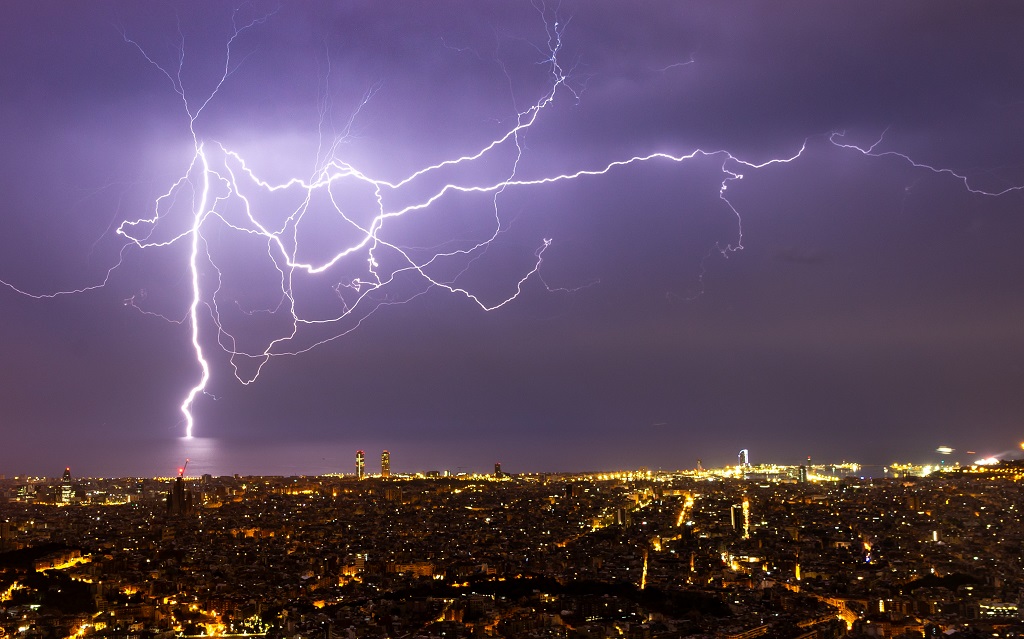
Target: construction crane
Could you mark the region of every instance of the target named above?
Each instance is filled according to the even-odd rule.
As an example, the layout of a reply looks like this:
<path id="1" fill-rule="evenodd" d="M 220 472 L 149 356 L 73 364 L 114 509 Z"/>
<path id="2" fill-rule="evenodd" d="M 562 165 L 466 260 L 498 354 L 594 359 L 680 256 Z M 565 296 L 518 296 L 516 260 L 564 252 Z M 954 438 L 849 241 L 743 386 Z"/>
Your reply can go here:
<path id="1" fill-rule="evenodd" d="M 189 458 L 186 458 L 184 465 L 178 469 L 178 477 L 183 479 L 184 473 L 190 460 Z"/>

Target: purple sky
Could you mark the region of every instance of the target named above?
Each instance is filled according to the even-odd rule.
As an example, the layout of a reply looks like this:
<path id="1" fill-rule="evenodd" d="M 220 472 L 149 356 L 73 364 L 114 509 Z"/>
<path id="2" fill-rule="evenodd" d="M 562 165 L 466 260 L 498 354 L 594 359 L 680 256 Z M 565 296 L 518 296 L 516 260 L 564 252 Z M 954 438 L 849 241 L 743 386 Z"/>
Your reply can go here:
<path id="1" fill-rule="evenodd" d="M 201 377 L 191 340 L 191 226 L 202 174 L 188 120 L 219 84 L 232 31 L 232 3 L 56 2 L 15 0 L 0 23 L 0 220 L 0 312 L 3 401 L 0 473 L 56 475 L 68 464 L 76 475 L 169 474 L 189 456 L 194 472 L 287 474 L 352 471 L 354 451 L 390 449 L 395 471 L 440 469 L 546 471 L 725 464 L 747 447 L 753 461 L 932 461 L 940 444 L 956 448 L 949 462 L 1013 451 L 1024 434 L 1024 209 L 1024 190 L 985 196 L 1024 184 L 1024 15 L 1018 2 L 682 3 L 567 2 L 542 11 L 526 2 L 294 3 L 243 6 L 233 17 L 239 27 L 261 18 L 231 41 L 230 72 L 192 124 L 222 200 L 204 209 L 197 265 L 199 337 L 210 365 L 210 381 L 193 405 L 196 440 L 185 441 L 180 403 Z M 380 188 L 381 206 L 388 213 L 425 202 L 448 184 L 483 186 L 591 171 L 652 153 L 724 152 L 681 162 L 652 158 L 572 180 L 445 195 L 421 210 L 386 220 L 375 232 L 377 249 L 360 248 L 315 277 L 287 266 L 287 260 L 321 262 L 362 239 L 379 211 L 372 181 L 396 183 L 435 163 L 475 154 L 514 128 L 518 117 L 551 93 L 560 68 L 565 77 L 530 126 L 477 159 L 429 172 L 400 189 Z M 360 173 L 314 191 L 299 226 L 285 221 L 303 204 L 301 187 L 270 194 L 257 188 L 222 147 L 244 158 L 252 172 L 270 183 L 312 179 L 331 159 Z M 281 273 L 302 319 L 294 338 L 279 344 L 252 384 L 238 381 L 227 350 L 258 353 L 292 329 Z M 473 293 L 487 307 L 513 296 L 547 238 L 543 262 L 513 301 L 491 312 L 431 281 Z M 240 192 L 263 225 L 280 229 L 284 253 L 248 227 Z M 114 230 L 160 211 L 160 223 L 130 227 L 136 237 L 172 245 L 139 249 Z M 262 359 L 235 357 L 239 378 L 250 380 Z M 757 169 L 727 160 L 724 151 L 753 164 L 798 154 L 799 158 Z M 367 283 L 411 263 L 423 266 L 424 275 L 405 269 L 379 287 Z M 869 147 L 885 133 L 874 158 L 830 141 Z M 102 288 L 49 299 L 30 297 L 98 285 Z M 719 199 L 724 170 L 742 174 Z M 939 174 L 886 151 L 953 172 Z"/>

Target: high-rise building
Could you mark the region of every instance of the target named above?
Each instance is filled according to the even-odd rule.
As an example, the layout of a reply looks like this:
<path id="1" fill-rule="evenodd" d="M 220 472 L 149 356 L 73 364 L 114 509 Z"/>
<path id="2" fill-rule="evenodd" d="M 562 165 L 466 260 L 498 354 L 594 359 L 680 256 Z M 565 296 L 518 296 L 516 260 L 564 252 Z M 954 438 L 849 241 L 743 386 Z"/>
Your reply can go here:
<path id="1" fill-rule="evenodd" d="M 501 468 L 501 464 L 500 462 L 496 462 L 494 466 L 494 476 L 499 478 L 503 476 L 503 474 Z"/>
<path id="2" fill-rule="evenodd" d="M 356 476 L 359 481 L 365 478 L 365 454 L 363 450 L 358 450 L 356 454 Z"/>
<path id="3" fill-rule="evenodd" d="M 743 529 L 743 539 L 749 539 L 750 535 L 750 505 L 748 497 L 744 495 L 742 503 Z"/>
<path id="4" fill-rule="evenodd" d="M 808 473 L 806 465 L 799 465 L 799 477 L 798 479 L 799 483 L 807 483 L 808 479 Z"/>
<path id="5" fill-rule="evenodd" d="M 632 526 L 632 518 L 631 511 L 626 508 L 617 508 L 614 512 L 614 520 L 616 525 L 625 526 Z"/>
<path id="6" fill-rule="evenodd" d="M 191 514 L 194 506 L 192 492 L 187 490 L 183 476 L 179 475 L 174 480 L 167 497 L 167 511 L 169 515 L 176 516 L 181 516 Z"/>
<path id="7" fill-rule="evenodd" d="M 381 454 L 381 478 L 390 478 L 390 454 L 388 450 L 384 450 Z"/>
<path id="8" fill-rule="evenodd" d="M 58 502 L 63 505 L 71 504 L 74 494 L 74 488 L 69 467 L 66 467 L 60 484 L 58 498 Z"/>
<path id="9" fill-rule="evenodd" d="M 741 504 L 734 504 L 730 509 L 730 523 L 733 529 L 740 533 L 743 539 L 749 538 L 750 526 L 750 506 L 748 496 L 744 496 Z"/>
<path id="10" fill-rule="evenodd" d="M 11 522 L 4 521 L 0 521 L 0 551 L 5 551 L 11 549 L 13 539 Z"/>
<path id="11" fill-rule="evenodd" d="M 749 453 L 747 449 L 743 449 L 739 451 L 738 458 L 738 467 L 743 468 L 749 467 Z"/>

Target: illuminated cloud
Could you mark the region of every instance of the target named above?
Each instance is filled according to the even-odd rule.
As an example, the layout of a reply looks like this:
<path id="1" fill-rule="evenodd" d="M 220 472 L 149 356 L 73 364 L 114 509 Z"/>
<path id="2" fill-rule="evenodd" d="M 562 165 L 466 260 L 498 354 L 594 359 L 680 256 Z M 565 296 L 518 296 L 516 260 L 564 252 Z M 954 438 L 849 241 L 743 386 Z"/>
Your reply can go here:
<path id="1" fill-rule="evenodd" d="M 1020 119 L 1021 88 L 1005 81 L 1018 61 L 994 57 L 1017 34 L 1010 6 L 996 3 L 966 36 L 958 6 L 935 6 L 932 30 L 902 31 L 915 9 L 878 4 L 876 12 L 810 5 L 798 15 L 730 5 L 664 4 L 643 15 L 588 4 L 542 12 L 529 5 L 461 5 L 452 13 L 411 9 L 383 20 L 377 8 L 327 4 L 235 8 L 221 3 L 149 14 L 130 4 L 112 4 L 113 14 L 44 4 L 14 6 L 19 30 L 3 34 L 8 59 L 30 61 L 3 72 L 14 99 L 0 110 L 9 147 L 5 201 L 13 214 L 0 267 L 11 300 L 77 292 L 15 311 L 9 323 L 39 347 L 9 346 L 13 367 L 69 371 L 48 381 L 73 409 L 17 402 L 11 418 L 56 430 L 156 428 L 160 432 L 187 432 L 198 415 L 204 433 L 321 435 L 378 428 L 402 435 L 484 429 L 509 447 L 520 428 L 576 442 L 587 427 L 611 450 L 629 424 L 668 423 L 648 450 L 663 457 L 686 442 L 734 448 L 732 438 L 766 437 L 785 454 L 840 450 L 865 428 L 897 434 L 893 445 L 908 448 L 924 424 L 945 438 L 981 418 L 1001 438 L 1016 409 L 1019 375 L 1002 354 L 1020 342 L 1018 222 L 1008 214 L 1021 186 L 1018 140 L 996 133 Z M 815 450 L 788 452 L 784 443 L 827 431 Z M 38 383 L 9 376 L 12 389 Z M 965 50 L 986 64 L 965 64 Z"/>

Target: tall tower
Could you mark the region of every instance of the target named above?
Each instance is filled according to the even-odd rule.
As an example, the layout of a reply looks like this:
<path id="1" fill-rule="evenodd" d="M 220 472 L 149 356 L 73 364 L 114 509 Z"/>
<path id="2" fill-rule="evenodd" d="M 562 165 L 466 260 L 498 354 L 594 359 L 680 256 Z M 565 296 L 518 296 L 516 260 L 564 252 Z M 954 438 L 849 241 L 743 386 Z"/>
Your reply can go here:
<path id="1" fill-rule="evenodd" d="M 4 551 L 8 550 L 13 538 L 12 535 L 12 528 L 10 523 L 6 521 L 0 521 L 0 551 Z"/>
<path id="2" fill-rule="evenodd" d="M 66 505 L 71 503 L 74 493 L 74 488 L 69 467 L 66 467 L 61 481 L 58 500 L 61 505 Z"/>
<path id="3" fill-rule="evenodd" d="M 494 476 L 500 479 L 503 475 L 501 468 L 501 464 L 500 462 L 496 462 L 494 466 Z"/>
<path id="4" fill-rule="evenodd" d="M 750 535 L 750 505 L 748 497 L 744 495 L 742 503 L 743 529 L 742 539 L 749 539 Z"/>
<path id="5" fill-rule="evenodd" d="M 390 477 L 390 454 L 388 450 L 384 450 L 381 454 L 381 477 L 386 479 Z"/>
<path id="6" fill-rule="evenodd" d="M 167 496 L 167 511 L 169 515 L 176 516 L 185 516 L 191 514 L 194 508 L 193 496 L 191 490 L 187 489 L 183 476 L 179 475 L 174 480 Z"/>
<path id="7" fill-rule="evenodd" d="M 739 451 L 738 458 L 738 467 L 743 468 L 749 467 L 749 453 L 747 449 L 743 449 Z"/>
<path id="8" fill-rule="evenodd" d="M 358 450 L 356 454 L 356 476 L 359 481 L 365 478 L 365 454 L 363 450 Z"/>

